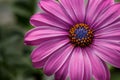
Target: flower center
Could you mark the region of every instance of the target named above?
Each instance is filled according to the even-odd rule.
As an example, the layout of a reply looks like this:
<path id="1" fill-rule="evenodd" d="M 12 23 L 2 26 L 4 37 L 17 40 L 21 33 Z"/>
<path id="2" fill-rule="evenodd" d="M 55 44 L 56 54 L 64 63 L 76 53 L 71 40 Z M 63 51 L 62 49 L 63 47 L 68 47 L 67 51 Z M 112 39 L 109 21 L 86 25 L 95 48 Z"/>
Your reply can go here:
<path id="1" fill-rule="evenodd" d="M 89 27 L 89 26 L 83 23 L 79 24 L 77 24 L 70 29 L 69 33 L 70 33 L 69 37 L 70 37 L 71 42 L 77 46 L 84 47 L 88 46 L 92 43 L 93 39 L 94 35 L 93 37 L 93 32 Z"/>

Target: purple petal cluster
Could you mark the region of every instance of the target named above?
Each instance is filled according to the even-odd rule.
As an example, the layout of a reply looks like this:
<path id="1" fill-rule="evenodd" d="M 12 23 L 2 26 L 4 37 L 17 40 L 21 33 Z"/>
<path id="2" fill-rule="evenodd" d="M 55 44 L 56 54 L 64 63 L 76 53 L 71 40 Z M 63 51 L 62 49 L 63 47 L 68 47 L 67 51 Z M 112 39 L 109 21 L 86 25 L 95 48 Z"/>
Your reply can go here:
<path id="1" fill-rule="evenodd" d="M 49 76 L 54 74 L 55 78 L 55 80 L 67 80 L 68 78 L 71 80 L 90 80 L 93 78 L 96 80 L 110 80 L 110 73 L 106 63 L 108 63 L 115 67 L 120 68 L 120 3 L 115 3 L 114 0 L 61 0 L 58 1 L 54 0 L 41 0 L 38 4 L 38 6 L 45 12 L 41 13 L 37 13 L 32 16 L 30 20 L 31 25 L 35 26 L 34 27 L 34 28 L 26 33 L 24 41 L 26 45 L 36 46 L 31 55 L 32 62 L 34 67 L 37 68 L 43 68 L 45 74 Z M 72 44 L 69 38 L 69 30 L 75 25 L 80 23 L 83 23 L 89 25 L 89 28 L 93 30 L 94 34 L 93 42 L 89 46 L 85 47 L 76 46 Z"/>

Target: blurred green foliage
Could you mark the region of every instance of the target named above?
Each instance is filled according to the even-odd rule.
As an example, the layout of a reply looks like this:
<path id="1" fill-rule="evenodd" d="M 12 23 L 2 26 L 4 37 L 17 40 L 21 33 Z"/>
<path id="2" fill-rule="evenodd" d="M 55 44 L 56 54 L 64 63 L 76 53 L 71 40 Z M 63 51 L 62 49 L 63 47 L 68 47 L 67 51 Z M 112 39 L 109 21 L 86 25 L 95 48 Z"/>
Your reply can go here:
<path id="1" fill-rule="evenodd" d="M 23 39 L 24 41 L 24 36 L 25 32 L 31 28 L 30 24 L 29 23 L 30 16 L 35 12 L 36 4 L 36 0 L 3 0 L 1 1 L 0 2 L 0 7 L 1 14 L 4 19 L 4 17 L 7 19 L 2 20 L 1 18 L 0 22 L 4 22 L 0 24 L 0 80 L 42 80 L 43 76 L 43 73 L 42 75 L 41 70 L 37 70 L 32 67 L 31 61 L 29 57 L 30 54 L 32 50 L 30 47 L 24 45 Z M 6 18 L 7 15 L 11 15 Z M 4 7 L 4 11 L 3 9 Z M 4 15 L 5 13 L 5 17 Z M 4 23 L 6 24 L 3 24 Z"/>
<path id="2" fill-rule="evenodd" d="M 26 31 L 32 28 L 32 27 L 29 23 L 30 16 L 34 14 L 35 13 L 37 1 L 35 0 L 0 0 L 0 35 L 0 80 L 43 80 L 44 76 L 44 75 L 42 72 L 42 70 L 38 70 L 33 68 L 32 65 L 31 61 L 29 57 L 30 53 L 31 53 L 32 49 L 31 47 L 25 46 L 23 41 L 24 39 L 24 35 Z M 112 68 L 111 71 L 111 80 L 120 80 L 120 69 L 114 68 Z"/>

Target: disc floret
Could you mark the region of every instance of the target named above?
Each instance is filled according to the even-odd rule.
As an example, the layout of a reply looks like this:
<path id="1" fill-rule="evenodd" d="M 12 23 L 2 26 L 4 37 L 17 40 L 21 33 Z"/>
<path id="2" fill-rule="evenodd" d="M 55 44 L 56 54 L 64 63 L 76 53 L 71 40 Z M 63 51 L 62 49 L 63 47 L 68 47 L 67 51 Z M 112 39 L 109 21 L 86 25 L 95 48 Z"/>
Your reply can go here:
<path id="1" fill-rule="evenodd" d="M 93 32 L 89 27 L 87 24 L 81 23 L 82 24 L 77 24 L 72 27 L 69 31 L 70 35 L 69 35 L 71 42 L 77 46 L 84 47 L 88 46 L 92 43 L 93 39 Z"/>

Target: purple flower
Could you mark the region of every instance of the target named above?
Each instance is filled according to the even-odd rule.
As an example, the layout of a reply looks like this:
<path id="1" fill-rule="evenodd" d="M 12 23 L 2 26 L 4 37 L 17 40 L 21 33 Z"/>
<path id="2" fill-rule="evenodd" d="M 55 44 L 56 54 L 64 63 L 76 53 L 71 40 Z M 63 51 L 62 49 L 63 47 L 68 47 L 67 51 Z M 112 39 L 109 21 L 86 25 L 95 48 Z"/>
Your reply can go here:
<path id="1" fill-rule="evenodd" d="M 120 5 L 119 3 L 115 3 L 114 0 L 88 0 L 86 3 L 86 0 L 61 0 L 57 1 L 53 0 L 41 0 L 38 4 L 40 8 L 42 8 L 44 12 L 42 13 L 37 13 L 31 17 L 30 22 L 35 28 L 26 33 L 25 38 L 25 44 L 29 45 L 36 46 L 36 49 L 32 51 L 31 57 L 33 65 L 36 68 L 43 68 L 45 74 L 49 76 L 54 74 L 55 76 L 55 80 L 65 80 L 68 78 L 71 80 L 91 80 L 92 77 L 96 80 L 110 80 L 110 74 L 106 64 L 107 62 L 115 67 L 120 68 Z"/>

